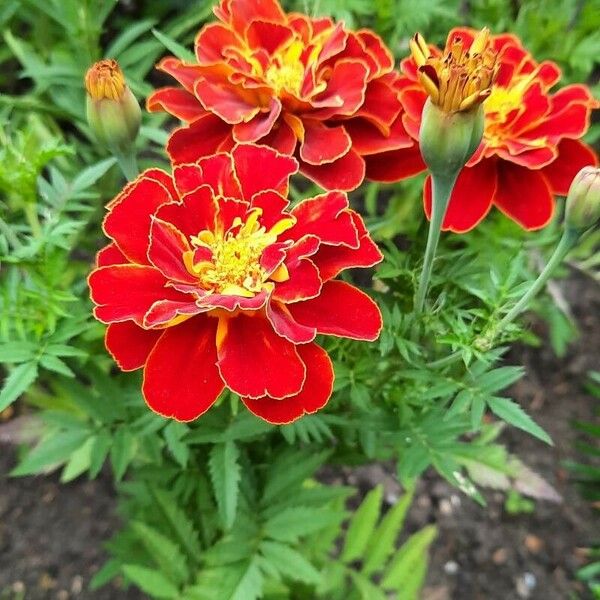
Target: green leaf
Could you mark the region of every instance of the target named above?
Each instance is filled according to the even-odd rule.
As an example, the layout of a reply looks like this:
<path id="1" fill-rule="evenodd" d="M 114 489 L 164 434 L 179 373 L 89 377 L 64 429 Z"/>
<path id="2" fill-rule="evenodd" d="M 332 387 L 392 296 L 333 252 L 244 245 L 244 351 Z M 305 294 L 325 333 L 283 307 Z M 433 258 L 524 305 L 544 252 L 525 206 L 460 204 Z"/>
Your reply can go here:
<path id="1" fill-rule="evenodd" d="M 61 482 L 66 483 L 75 479 L 85 472 L 89 468 L 91 461 L 91 453 L 93 445 L 95 441 L 95 437 L 93 436 L 87 439 L 81 446 L 72 453 L 61 475 Z"/>
<path id="2" fill-rule="evenodd" d="M 312 508 L 299 506 L 285 509 L 271 517 L 265 523 L 263 529 L 265 535 L 279 541 L 292 542 L 297 541 L 299 537 L 310 534 L 330 526 L 339 524 L 344 519 L 344 513 L 326 509 L 322 507 Z"/>
<path id="3" fill-rule="evenodd" d="M 110 450 L 110 456 L 115 477 L 119 482 L 123 477 L 127 469 L 134 457 L 137 449 L 137 441 L 132 432 L 124 428 L 120 428 L 115 433 L 112 446 Z"/>
<path id="4" fill-rule="evenodd" d="M 182 442 L 181 439 L 187 432 L 187 427 L 182 423 L 172 421 L 163 429 L 164 436 L 167 443 L 167 447 L 177 462 L 184 468 L 186 467 L 189 459 L 189 448 L 186 443 Z"/>
<path id="5" fill-rule="evenodd" d="M 0 393 L 0 411 L 4 410 L 26 391 L 35 380 L 38 373 L 37 362 L 25 362 L 12 369 L 5 381 Z"/>
<path id="6" fill-rule="evenodd" d="M 321 576 L 317 570 L 301 553 L 287 545 L 276 542 L 265 541 L 260 544 L 260 550 L 264 558 L 274 566 L 283 576 L 295 581 L 299 581 L 315 585 L 320 584 Z"/>
<path id="7" fill-rule="evenodd" d="M 40 365 L 46 369 L 68 377 L 74 377 L 74 373 L 66 363 L 56 356 L 48 354 L 40 356 Z"/>
<path id="8" fill-rule="evenodd" d="M 55 467 L 67 461 L 73 452 L 77 450 L 85 441 L 89 435 L 89 431 L 85 429 L 73 429 L 71 430 L 61 430 L 55 431 L 49 436 L 44 439 L 34 448 L 25 457 L 11 473 L 14 476 L 19 476 L 35 474 L 42 472 L 51 467 Z"/>
<path id="9" fill-rule="evenodd" d="M 123 565 L 122 570 L 126 577 L 143 591 L 154 598 L 165 599 L 180 599 L 180 593 L 177 587 L 160 572 L 154 569 L 150 569 L 139 565 Z"/>
<path id="10" fill-rule="evenodd" d="M 423 560 L 430 545 L 437 535 L 437 530 L 434 526 L 430 525 L 413 534 L 407 541 L 398 551 L 394 557 L 384 575 L 382 583 L 385 588 L 402 589 L 402 586 L 409 584 L 415 570 Z"/>
<path id="11" fill-rule="evenodd" d="M 37 348 L 35 343 L 21 341 L 13 341 L 0 344 L 0 362 L 5 363 L 19 363 L 32 360 L 35 356 Z"/>
<path id="12" fill-rule="evenodd" d="M 90 187 L 95 183 L 117 162 L 116 158 L 111 157 L 101 161 L 100 162 L 85 169 L 73 180 L 72 187 L 74 192 L 80 192 Z"/>
<path id="13" fill-rule="evenodd" d="M 153 34 L 166 48 L 178 58 L 185 62 L 194 62 L 195 58 L 194 54 L 186 48 L 168 36 L 156 29 L 152 29 Z"/>
<path id="14" fill-rule="evenodd" d="M 105 430 L 101 430 L 95 438 L 91 451 L 89 473 L 90 479 L 95 479 L 100 472 L 108 455 L 112 442 L 112 437 L 109 432 Z"/>
<path id="15" fill-rule="evenodd" d="M 158 570 L 168 577 L 168 579 L 180 585 L 186 582 L 189 576 L 189 573 L 185 558 L 176 544 L 167 537 L 155 529 L 140 521 L 134 521 L 131 525 L 131 529 L 148 552 L 155 564 Z"/>
<path id="16" fill-rule="evenodd" d="M 229 530 L 233 525 L 236 515 L 240 476 L 240 468 L 238 463 L 239 453 L 237 446 L 232 441 L 228 441 L 223 444 L 216 445 L 211 449 L 209 461 L 209 469 L 219 513 L 220 519 L 224 529 Z"/>
<path id="17" fill-rule="evenodd" d="M 191 521 L 177 504 L 175 497 L 167 491 L 153 487 L 149 488 L 153 498 L 161 511 L 163 516 L 175 534 L 182 548 L 184 548 L 189 556 L 196 565 L 201 559 L 202 550 L 199 541 L 199 537 Z"/>
<path id="18" fill-rule="evenodd" d="M 368 577 L 358 572 L 351 570 L 350 573 L 354 586 L 358 592 L 360 600 L 387 600 L 387 596 L 376 586 L 372 583 Z"/>
<path id="19" fill-rule="evenodd" d="M 551 445 L 554 445 L 549 435 L 538 425 L 532 419 L 517 403 L 505 398 L 492 398 L 487 401 L 489 407 L 495 415 L 512 425 L 527 432 L 537 438 Z"/>
<path id="20" fill-rule="evenodd" d="M 311 477 L 326 459 L 330 452 L 325 452 L 309 454 L 300 453 L 295 449 L 291 450 L 293 451 L 282 453 L 269 469 L 269 478 L 265 486 L 262 501 L 264 505 L 272 504 L 280 495 L 289 496 L 290 490 L 304 482 L 307 478 Z"/>
<path id="21" fill-rule="evenodd" d="M 259 568 L 255 561 L 245 561 L 220 567 L 204 569 L 200 572 L 196 585 L 185 590 L 181 600 L 256 600 L 262 595 L 263 579 Z"/>
<path id="22" fill-rule="evenodd" d="M 386 560 L 393 551 L 395 547 L 395 541 L 402 529 L 407 512 L 412 502 L 413 496 L 413 491 L 411 490 L 404 495 L 386 514 L 381 521 L 371 538 L 367 547 L 362 572 L 366 575 L 370 575 L 375 571 L 383 569 Z"/>
<path id="23" fill-rule="evenodd" d="M 350 521 L 343 549 L 341 555 L 341 560 L 347 563 L 363 557 L 363 554 L 379 518 L 383 493 L 383 485 L 378 485 L 368 493 Z"/>

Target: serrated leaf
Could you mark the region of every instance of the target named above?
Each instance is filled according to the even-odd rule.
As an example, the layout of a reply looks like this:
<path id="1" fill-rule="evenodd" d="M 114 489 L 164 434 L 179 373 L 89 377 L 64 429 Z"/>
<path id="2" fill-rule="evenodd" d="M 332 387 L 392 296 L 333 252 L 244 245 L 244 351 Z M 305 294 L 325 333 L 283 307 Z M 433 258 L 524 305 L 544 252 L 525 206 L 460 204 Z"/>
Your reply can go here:
<path id="1" fill-rule="evenodd" d="M 386 594 L 373 584 L 368 577 L 358 572 L 350 570 L 350 574 L 355 588 L 358 593 L 360 600 L 387 600 Z"/>
<path id="2" fill-rule="evenodd" d="M 4 384 L 0 392 L 0 412 L 7 408 L 11 404 L 27 390 L 37 377 L 38 371 L 38 367 L 36 362 L 27 362 L 20 364 L 10 371 L 9 375 L 5 379 Z"/>
<path id="3" fill-rule="evenodd" d="M 42 440 L 36 447 L 32 449 L 11 473 L 14 476 L 19 476 L 35 474 L 42 472 L 51 467 L 57 466 L 68 460 L 72 453 L 80 447 L 89 436 L 89 431 L 82 429 L 65 431 L 63 430 L 56 431 L 51 435 Z"/>
<path id="4" fill-rule="evenodd" d="M 137 440 L 133 433 L 127 429 L 121 428 L 116 431 L 113 439 L 113 443 L 110 449 L 110 457 L 113 468 L 115 478 L 119 481 L 123 478 L 128 467 L 136 454 L 137 446 Z"/>
<path id="5" fill-rule="evenodd" d="M 140 521 L 135 521 L 129 525 L 141 543 L 146 549 L 154 562 L 158 570 L 165 574 L 169 580 L 179 585 L 185 583 L 189 576 L 186 560 L 179 548 L 173 541 L 155 529 Z"/>
<path id="6" fill-rule="evenodd" d="M 219 513 L 220 519 L 224 529 L 228 530 L 232 527 L 235 520 L 237 508 L 240 474 L 240 467 L 238 463 L 239 453 L 237 446 L 231 441 L 226 442 L 215 446 L 211 449 L 209 461 L 209 469 Z"/>
<path id="7" fill-rule="evenodd" d="M 180 594 L 179 589 L 159 571 L 138 565 L 123 565 L 122 570 L 126 577 L 143 591 L 148 594 L 153 598 L 166 599 L 180 599 Z"/>
<path id="8" fill-rule="evenodd" d="M 73 180 L 72 187 L 74 192 L 80 192 L 90 187 L 95 183 L 117 162 L 116 158 L 111 157 L 103 160 L 96 164 L 86 168 Z"/>
<path id="9" fill-rule="evenodd" d="M 172 421 L 163 429 L 164 436 L 167 443 L 167 447 L 177 462 L 184 468 L 186 467 L 189 459 L 189 448 L 186 443 L 181 441 L 181 438 L 187 433 L 187 427 L 182 423 Z"/>
<path id="10" fill-rule="evenodd" d="M 404 495 L 386 514 L 381 521 L 371 538 L 368 544 L 362 569 L 362 572 L 369 575 L 376 571 L 383 569 L 386 560 L 393 551 L 395 547 L 395 541 L 402 529 L 407 512 L 412 502 L 413 496 L 413 491 L 411 490 Z"/>
<path id="11" fill-rule="evenodd" d="M 182 547 L 184 548 L 194 563 L 198 563 L 201 559 L 202 551 L 199 541 L 199 537 L 194 527 L 192 522 L 177 504 L 175 499 L 168 491 L 152 487 L 150 487 L 151 494 L 166 521 L 172 529 Z"/>
<path id="12" fill-rule="evenodd" d="M 90 479 L 95 479 L 101 470 L 108 455 L 112 441 L 112 437 L 109 432 L 105 430 L 101 430 L 95 438 L 91 451 L 89 473 Z"/>
<path id="13" fill-rule="evenodd" d="M 264 558 L 272 564 L 283 576 L 296 581 L 300 581 L 308 584 L 319 585 L 321 578 L 319 571 L 298 551 L 287 545 L 276 542 L 265 541 L 260 544 L 260 550 Z"/>
<path id="14" fill-rule="evenodd" d="M 5 363 L 19 363 L 31 360 L 35 357 L 37 348 L 36 345 L 30 342 L 22 341 L 12 341 L 10 342 L 0 344 L 0 362 Z"/>
<path id="15" fill-rule="evenodd" d="M 435 526 L 430 525 L 413 534 L 398 551 L 391 562 L 383 577 L 382 583 L 385 588 L 400 589 L 409 582 L 415 569 L 424 558 L 429 547 L 437 535 L 437 530 Z"/>
<path id="16" fill-rule="evenodd" d="M 255 561 L 244 562 L 208 569 L 203 569 L 199 574 L 197 584 L 185 590 L 182 600 L 256 600 L 262 595 L 263 579 L 259 568 Z"/>
<path id="17" fill-rule="evenodd" d="M 310 455 L 294 451 L 283 453 L 271 466 L 269 470 L 269 478 L 265 486 L 262 499 L 263 505 L 269 505 L 280 495 L 289 495 L 289 491 L 300 484 L 313 475 L 318 468 L 326 459 L 330 452 L 315 453 Z"/>
<path id="18" fill-rule="evenodd" d="M 55 355 L 45 354 L 40 357 L 39 365 L 46 369 L 68 377 L 74 377 L 74 373 L 66 363 Z"/>
<path id="19" fill-rule="evenodd" d="M 370 538 L 373 533 L 380 514 L 383 491 L 383 485 L 378 485 L 368 493 L 363 501 L 351 519 L 349 525 L 341 555 L 341 560 L 347 563 L 353 561 L 362 557 Z"/>
<path id="20" fill-rule="evenodd" d="M 297 507 L 287 508 L 271 517 L 265 522 L 263 529 L 265 535 L 279 541 L 293 542 L 298 540 L 301 537 L 315 532 L 330 526 L 338 524 L 343 520 L 344 513 L 328 510 L 321 507 L 317 508 L 312 508 L 299 506 Z"/>
<path id="21" fill-rule="evenodd" d="M 72 453 L 61 475 L 61 482 L 66 483 L 75 479 L 85 472 L 89 468 L 91 460 L 91 451 L 96 437 L 89 437 L 81 446 Z"/>
<path id="22" fill-rule="evenodd" d="M 512 425 L 529 433 L 535 437 L 551 445 L 554 445 L 548 434 L 538 425 L 533 420 L 518 404 L 506 398 L 492 398 L 487 401 L 489 407 L 495 415 Z"/>

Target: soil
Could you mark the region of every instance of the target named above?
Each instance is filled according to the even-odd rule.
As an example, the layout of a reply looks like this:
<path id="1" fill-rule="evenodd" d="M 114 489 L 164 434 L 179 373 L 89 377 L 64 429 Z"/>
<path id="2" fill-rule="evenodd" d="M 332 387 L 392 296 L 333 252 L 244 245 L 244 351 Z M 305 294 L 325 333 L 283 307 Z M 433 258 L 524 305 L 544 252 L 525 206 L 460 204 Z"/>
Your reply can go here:
<path id="1" fill-rule="evenodd" d="M 591 510 L 580 497 L 562 463 L 574 456 L 573 446 L 577 435 L 570 425 L 574 419 L 593 420 L 593 399 L 581 388 L 586 372 L 600 367 L 600 287 L 582 278 L 575 278 L 561 286 L 582 333 L 565 358 L 557 359 L 548 344 L 536 349 L 523 347 L 514 349 L 508 362 L 526 365 L 527 376 L 513 388 L 511 395 L 552 435 L 556 445 L 552 448 L 512 428 L 504 431 L 501 442 L 558 490 L 563 502 L 536 501 L 534 513 L 508 514 L 504 507 L 504 494 L 486 491 L 487 508 L 482 508 L 430 473 L 422 480 L 406 526 L 409 533 L 435 521 L 440 532 L 432 550 L 430 569 L 423 600 L 565 600 L 573 597 L 586 598 L 584 588 L 574 580 L 574 573 L 584 562 L 583 548 L 600 537 L 600 533 Z M 0 445 L 0 600 L 123 600 L 145 598 L 141 593 L 114 585 L 92 593 L 88 589 L 89 580 L 106 559 L 103 544 L 118 526 L 113 488 L 108 477 L 92 482 L 81 480 L 67 485 L 59 484 L 55 477 L 9 479 L 6 475 L 16 460 L 12 448 Z M 365 473 L 354 473 L 349 479 L 367 486 L 387 477 L 384 467 L 378 466 Z"/>

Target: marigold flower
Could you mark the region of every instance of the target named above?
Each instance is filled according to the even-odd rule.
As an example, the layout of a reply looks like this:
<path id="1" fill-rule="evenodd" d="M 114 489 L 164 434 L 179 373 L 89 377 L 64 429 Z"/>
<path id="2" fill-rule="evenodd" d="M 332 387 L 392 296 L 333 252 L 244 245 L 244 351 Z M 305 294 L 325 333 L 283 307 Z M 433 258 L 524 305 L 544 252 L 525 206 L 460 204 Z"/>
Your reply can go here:
<path id="1" fill-rule="evenodd" d="M 481 143 L 459 176 L 450 201 L 443 228 L 457 232 L 465 232 L 476 226 L 494 206 L 527 230 L 541 229 L 551 220 L 555 207 L 554 195 L 565 195 L 574 176 L 584 166 L 597 164 L 597 158 L 592 149 L 579 140 L 589 128 L 591 110 L 600 106 L 585 85 L 569 85 L 554 93 L 549 91 L 560 80 L 560 70 L 553 62 L 537 63 L 515 35 L 502 34 L 489 36 L 489 44 L 497 55 L 495 66 L 491 67 L 491 54 L 485 52 L 476 97 L 468 91 L 450 99 L 441 93 L 445 104 L 457 108 L 481 101 L 485 115 L 485 126 Z M 432 86 L 424 81 L 424 75 L 436 83 L 431 67 L 421 69 L 422 58 L 406 58 L 402 63 L 403 76 L 399 84 L 401 101 L 405 111 L 403 118 L 406 129 L 417 143 L 424 104 L 432 91 Z M 459 38 L 460 56 L 473 58 L 482 43 L 482 34 L 469 29 L 455 29 L 449 35 L 449 49 L 455 48 Z M 429 46 L 425 64 L 442 64 L 440 49 Z M 431 208 L 431 181 L 428 177 L 424 189 L 425 209 L 429 216 Z M 487 84 L 491 71 L 498 72 L 489 92 Z M 419 42 L 418 47 L 425 57 L 423 45 Z"/>
<path id="2" fill-rule="evenodd" d="M 332 393 L 333 369 L 327 353 L 313 341 L 317 333 L 363 340 L 376 340 L 383 322 L 378 307 L 365 293 L 345 282 L 333 279 L 345 268 L 374 266 L 383 257 L 369 236 L 361 217 L 349 208 L 345 193 L 334 191 L 303 201 L 290 209 L 286 198 L 289 177 L 298 169 L 297 160 L 260 145 L 236 145 L 230 153 L 221 153 L 175 167 L 173 176 L 155 168 L 145 171 L 109 204 L 103 231 L 113 241 L 98 254 L 97 266 L 88 279 L 97 319 L 107 324 L 106 347 L 124 371 L 144 368 L 143 394 L 152 411 L 182 421 L 193 420 L 210 408 L 225 387 L 237 393 L 252 412 L 271 423 L 287 423 L 323 408 Z"/>
<path id="3" fill-rule="evenodd" d="M 137 137 L 141 121 L 141 110 L 137 101 L 126 83 L 123 73 L 116 60 L 101 60 L 90 67 L 85 76 L 85 85 L 87 92 L 87 114 L 88 122 L 94 133 L 100 142 L 111 148 L 119 150 L 125 150 L 130 147 Z"/>
<path id="4" fill-rule="evenodd" d="M 150 111 L 164 110 L 191 125 L 175 131 L 168 145 L 169 152 L 175 162 L 186 162 L 219 151 L 228 150 L 237 142 L 259 142 L 298 159 L 302 173 L 326 189 L 350 190 L 359 186 L 365 177 L 383 180 L 395 180 L 412 175 L 424 167 L 420 158 L 412 149 L 412 141 L 404 129 L 396 86 L 400 76 L 394 69 L 393 57 L 380 38 L 368 30 L 350 31 L 326 18 L 313 18 L 297 13 L 285 14 L 277 0 L 222 0 L 214 10 L 219 21 L 205 26 L 197 36 L 195 46 L 197 63 L 189 64 L 172 57 L 164 59 L 158 67 L 178 80 L 182 86 L 159 89 L 148 98 L 147 106 Z M 382 161 L 388 151 L 397 151 L 394 162 Z M 402 161 L 402 148 L 410 149 L 410 160 Z"/>

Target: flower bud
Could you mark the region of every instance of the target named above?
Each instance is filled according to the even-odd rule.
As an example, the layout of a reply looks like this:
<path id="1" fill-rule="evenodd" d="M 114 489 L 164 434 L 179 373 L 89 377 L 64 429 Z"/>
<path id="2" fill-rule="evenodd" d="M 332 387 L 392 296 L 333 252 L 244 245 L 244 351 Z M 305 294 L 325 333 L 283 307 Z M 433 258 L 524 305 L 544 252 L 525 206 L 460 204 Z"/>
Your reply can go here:
<path id="1" fill-rule="evenodd" d="M 429 99 L 425 103 L 423 111 L 420 132 L 420 149 L 424 160 L 433 175 L 451 175 L 458 172 L 468 161 L 477 149 L 481 141 L 484 129 L 484 110 L 480 104 L 468 111 L 449 113 L 444 112 Z"/>
<path id="2" fill-rule="evenodd" d="M 484 128 L 484 113 L 482 104 L 489 96 L 498 71 L 497 54 L 490 44 L 489 30 L 485 28 L 478 33 L 470 44 L 455 33 L 449 37 L 443 55 L 433 54 L 422 36 L 418 33 L 410 42 L 411 55 L 417 67 L 419 80 L 429 97 L 423 111 L 420 134 L 420 147 L 424 160 L 433 174 L 449 176 L 455 175 L 467 162 L 480 144 Z"/>
<path id="3" fill-rule="evenodd" d="M 85 78 L 85 84 L 87 92 L 87 114 L 88 122 L 99 142 L 116 151 L 125 152 L 131 147 L 138 134 L 141 120 L 141 108 L 125 81 L 124 76 L 116 60 L 103 60 L 94 64 L 88 71 Z"/>
<path id="4" fill-rule="evenodd" d="M 583 232 L 591 228 L 600 221 L 600 168 L 588 166 L 580 170 L 571 183 L 566 202 L 565 222 L 567 227 L 578 231 Z"/>

